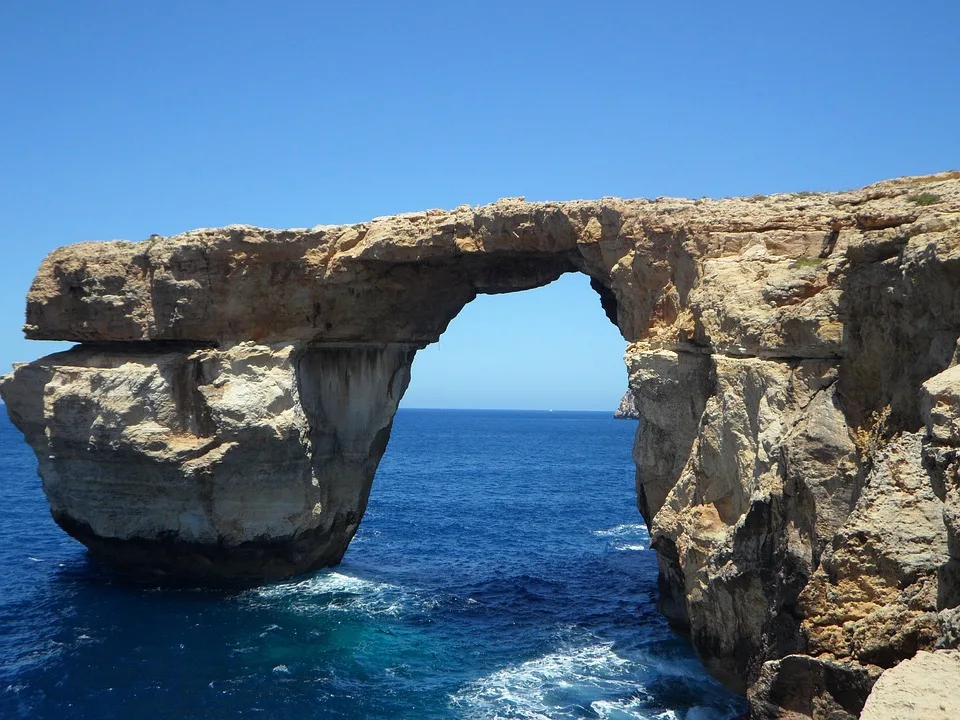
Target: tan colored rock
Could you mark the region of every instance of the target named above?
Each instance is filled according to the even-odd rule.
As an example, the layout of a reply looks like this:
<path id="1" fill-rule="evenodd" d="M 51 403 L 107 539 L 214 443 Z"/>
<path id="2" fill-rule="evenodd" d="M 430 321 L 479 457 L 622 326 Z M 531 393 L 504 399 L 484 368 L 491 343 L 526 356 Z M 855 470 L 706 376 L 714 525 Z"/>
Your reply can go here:
<path id="1" fill-rule="evenodd" d="M 564 272 L 579 270 L 598 280 L 616 299 L 619 328 L 630 342 L 652 335 L 669 344 L 696 340 L 753 354 L 799 357 L 836 355 L 839 340 L 837 282 L 827 282 L 848 250 L 874 244 L 876 234 L 895 234 L 898 250 L 919 240 L 918 250 L 956 232 L 960 184 L 953 174 L 887 182 L 848 194 L 805 196 L 779 195 L 761 200 L 606 200 L 531 204 L 514 198 L 482 207 L 398 215 L 349 226 L 323 226 L 298 230 L 272 230 L 243 226 L 198 230 L 169 238 L 154 237 L 144 242 L 83 243 L 55 250 L 42 265 L 28 295 L 26 334 L 29 338 L 86 341 L 188 340 L 197 341 L 343 341 L 425 343 L 435 341 L 451 318 L 478 293 L 515 291 L 548 283 Z M 939 194 L 942 202 L 922 207 L 909 199 L 919 190 Z"/>
<path id="2" fill-rule="evenodd" d="M 793 607 L 815 566 L 815 559 L 837 520 L 852 504 L 853 445 L 835 397 L 835 370 L 832 363 L 818 360 L 797 363 L 716 356 L 712 358 L 713 394 L 706 401 L 685 467 L 651 522 L 652 543 L 660 555 L 663 599 L 669 616 L 680 626 L 688 625 L 696 646 L 710 671 L 732 687 L 745 691 L 748 679 L 756 676 L 763 659 L 801 651 L 802 639 Z"/>
<path id="3" fill-rule="evenodd" d="M 922 386 L 922 408 L 928 435 L 937 443 L 956 446 L 960 446 L 960 365 L 955 365 L 928 380 Z"/>
<path id="4" fill-rule="evenodd" d="M 647 517 L 653 516 L 677 481 L 687 461 L 707 399 L 713 390 L 712 368 L 709 356 L 692 353 L 679 353 L 668 350 L 645 351 L 640 343 L 628 348 L 625 358 L 628 367 L 630 395 L 635 412 L 641 421 L 634 447 L 634 460 L 637 466 L 637 491 L 640 510 Z"/>
<path id="5" fill-rule="evenodd" d="M 436 340 L 459 310 L 477 295 L 535 288 L 574 270 L 588 275 L 604 310 L 628 341 L 629 398 L 640 416 L 635 447 L 638 501 L 660 560 L 661 607 L 675 626 L 688 632 L 707 667 L 730 687 L 748 691 L 758 717 L 840 718 L 855 714 L 877 673 L 923 649 L 960 643 L 960 504 L 959 386 L 954 357 L 960 330 L 960 172 L 890 181 L 844 193 L 715 200 L 621 200 L 533 203 L 511 198 L 485 207 L 414 213 L 352 225 L 278 231 L 237 225 L 136 242 L 87 243 L 58 249 L 43 262 L 27 298 L 27 337 L 85 342 L 80 348 L 20 367 L 0 385 L 10 415 L 35 449 L 54 515 L 65 528 L 113 563 L 208 581 L 280 577 L 339 560 L 359 521 L 416 348 Z"/>
<path id="6" fill-rule="evenodd" d="M 884 672 L 874 686 L 861 715 L 862 720 L 954 720 L 960 716 L 960 651 L 946 651 L 928 652 L 920 651 L 913 657 Z"/>
<path id="7" fill-rule="evenodd" d="M 739 255 L 703 261 L 701 279 L 688 298 L 696 321 L 694 340 L 727 355 L 771 357 L 836 358 L 842 353 L 842 325 L 838 318 L 840 287 L 828 279 L 838 271 L 842 259 L 811 257 L 796 259 L 775 254 L 764 245 L 755 245 Z"/>
<path id="8" fill-rule="evenodd" d="M 956 364 L 924 383 L 921 395 L 921 411 L 930 441 L 925 449 L 924 462 L 931 470 L 935 492 L 943 502 L 943 519 L 946 530 L 948 558 L 940 567 L 938 573 L 938 607 L 950 609 L 960 605 L 960 431 L 960 365 Z M 952 639 L 943 646 L 958 647 L 958 634 L 957 623 L 941 623 L 942 635 Z"/>
<path id="9" fill-rule="evenodd" d="M 943 518 L 943 506 L 922 463 L 921 435 L 904 433 L 880 451 L 853 511 L 834 537 L 832 550 L 828 552 L 800 598 L 809 650 L 812 654 L 854 659 L 862 664 L 890 667 L 921 649 L 932 649 L 939 639 L 937 570 L 947 559 L 947 538 Z"/>
<path id="10" fill-rule="evenodd" d="M 97 555 L 121 567 L 166 578 L 240 583 L 288 576 L 339 561 L 362 518 L 377 463 L 386 446 L 396 406 L 408 382 L 413 351 L 401 346 L 313 348 L 293 344 L 263 345 L 243 343 L 217 349 L 190 347 L 139 350 L 78 348 L 19 367 L 0 386 L 6 406 L 36 452 L 45 493 L 56 521 Z"/>
<path id="11" fill-rule="evenodd" d="M 850 662 L 839 662 L 802 655 L 789 655 L 781 659 L 764 663 L 757 681 L 751 688 L 749 695 L 751 720 L 803 720 L 809 718 L 828 720 L 853 720 L 859 716 L 879 672 Z"/>

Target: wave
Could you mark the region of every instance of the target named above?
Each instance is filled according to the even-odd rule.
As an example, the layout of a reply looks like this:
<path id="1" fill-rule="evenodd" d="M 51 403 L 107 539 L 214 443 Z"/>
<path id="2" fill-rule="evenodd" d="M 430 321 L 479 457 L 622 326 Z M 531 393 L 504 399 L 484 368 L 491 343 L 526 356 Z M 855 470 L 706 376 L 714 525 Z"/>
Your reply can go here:
<path id="1" fill-rule="evenodd" d="M 681 709 L 665 709 L 655 695 L 647 691 L 645 683 L 671 677 L 689 681 L 691 691 L 703 682 L 702 669 L 693 662 L 670 663 L 656 657 L 629 659 L 617 655 L 611 642 L 595 642 L 591 644 L 569 647 L 498 671 L 472 682 L 450 696 L 450 703 L 459 716 L 473 720 L 570 720 L 589 716 L 609 720 L 730 720 L 742 709 L 731 704 L 714 707 L 698 705 Z"/>
<path id="2" fill-rule="evenodd" d="M 592 534 L 602 537 L 644 537 L 649 538 L 649 534 L 646 527 L 643 523 L 627 523 L 617 525 L 612 528 L 600 530 L 594 530 Z"/>
<path id="3" fill-rule="evenodd" d="M 294 593 L 299 596 L 322 595 L 336 593 L 363 593 L 377 590 L 384 587 L 393 587 L 388 584 L 369 580 L 335 571 L 321 571 L 315 575 L 300 581 L 280 583 L 256 590 L 257 595 L 266 598 L 276 598 L 286 596 Z"/>
<path id="4" fill-rule="evenodd" d="M 632 720 L 638 718 L 645 720 L 688 720 L 671 710 L 649 714 L 649 710 L 644 711 L 644 703 L 636 699 L 628 699 L 619 701 L 598 701 L 591 703 L 590 708 L 597 717 L 607 720 Z"/>
<path id="5" fill-rule="evenodd" d="M 600 643 L 547 654 L 519 665 L 500 670 L 473 682 L 451 696 L 451 703 L 462 711 L 465 717 L 478 718 L 556 720 L 583 716 L 583 710 L 588 706 L 602 718 L 652 718 L 656 715 L 638 714 L 625 708 L 648 704 L 649 700 L 636 676 L 636 671 L 643 669 L 612 651 L 612 643 Z"/>
<path id="6" fill-rule="evenodd" d="M 626 720 L 636 718 L 642 718 L 650 720 L 729 720 L 732 716 L 729 711 L 722 711 L 704 706 L 694 706 L 685 711 L 666 710 L 652 714 L 644 713 L 642 705 L 636 700 L 614 702 L 600 701 L 591 704 L 591 708 L 597 716 L 606 720 Z"/>
<path id="7" fill-rule="evenodd" d="M 319 608 L 325 611 L 348 612 L 369 615 L 384 615 L 399 616 L 416 609 L 430 609 L 436 602 L 431 599 L 425 599 L 403 587 L 349 575 L 334 571 L 327 571 L 298 582 L 283 583 L 253 591 L 258 598 L 271 601 L 285 600 L 290 601 L 294 610 L 305 612 L 316 612 Z"/>
<path id="8" fill-rule="evenodd" d="M 609 538 L 609 546 L 613 549 L 619 551 L 639 551 L 648 549 L 650 537 L 646 526 L 641 523 L 629 523 L 618 525 L 608 529 L 594 530 L 593 534 L 598 537 Z"/>
<path id="9" fill-rule="evenodd" d="M 297 612 L 314 613 L 319 610 L 327 612 L 345 612 L 363 615 L 386 615 L 396 617 L 431 611 L 440 604 L 440 600 L 413 589 L 330 570 L 296 582 L 281 583 L 252 591 L 258 599 L 274 602 L 288 602 L 290 608 Z"/>

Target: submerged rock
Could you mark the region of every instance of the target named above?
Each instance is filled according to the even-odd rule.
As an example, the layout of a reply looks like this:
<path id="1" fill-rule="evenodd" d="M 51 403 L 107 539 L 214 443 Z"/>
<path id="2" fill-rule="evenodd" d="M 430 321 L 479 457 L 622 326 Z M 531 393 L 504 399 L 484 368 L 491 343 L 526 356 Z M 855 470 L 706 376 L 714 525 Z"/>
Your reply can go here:
<path id="1" fill-rule="evenodd" d="M 31 338 L 73 340 L 81 346 L 16 368 L 0 385 L 10 415 L 35 450 L 55 520 L 102 558 L 137 572 L 201 582 L 257 582 L 337 563 L 358 526 L 416 350 L 436 340 L 464 305 L 478 295 L 541 286 L 572 270 L 588 274 L 603 311 L 627 339 L 628 388 L 622 411 L 639 419 L 635 447 L 638 502 L 660 562 L 661 609 L 675 627 L 689 634 L 706 667 L 731 688 L 748 693 L 754 717 L 855 718 L 880 674 L 919 652 L 956 647 L 960 638 L 960 385 L 955 350 L 960 331 L 960 173 L 888 181 L 853 192 L 718 200 L 619 200 L 533 204 L 514 199 L 483 207 L 408 214 L 354 225 L 278 231 L 241 226 L 193 231 L 171 238 L 65 246 L 44 260 L 28 296 L 26 334 Z"/>

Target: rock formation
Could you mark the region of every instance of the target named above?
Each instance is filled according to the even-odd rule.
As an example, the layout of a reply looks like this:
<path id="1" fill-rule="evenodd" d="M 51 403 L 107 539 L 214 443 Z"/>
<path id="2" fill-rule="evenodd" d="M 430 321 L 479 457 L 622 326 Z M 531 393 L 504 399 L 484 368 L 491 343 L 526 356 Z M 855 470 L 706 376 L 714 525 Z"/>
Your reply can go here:
<path id="1" fill-rule="evenodd" d="M 640 418 L 635 447 L 638 501 L 660 561 L 661 608 L 676 628 L 688 633 L 708 669 L 730 687 L 749 695 L 753 717 L 856 718 L 880 673 L 921 651 L 960 643 L 960 391 L 960 172 L 890 181 L 852 192 L 710 200 L 619 200 L 533 204 L 514 198 L 483 207 L 402 215 L 355 225 L 280 231 L 234 226 L 139 242 L 88 243 L 61 248 L 44 260 L 27 300 L 27 337 L 79 341 L 75 349 L 20 366 L 0 386 L 9 413 L 36 452 L 55 520 L 107 562 L 165 578 L 235 582 L 278 578 L 338 562 L 360 521 L 416 349 L 436 340 L 459 310 L 478 294 L 531 289 L 573 270 L 585 273 L 626 340 L 630 401 Z"/>
<path id="2" fill-rule="evenodd" d="M 863 720 L 954 720 L 960 716 L 960 696 L 957 692 L 957 679 L 960 675 L 960 652 L 953 650 L 933 652 L 919 651 L 914 658 L 902 662 L 884 673 L 874 687 L 861 716 Z"/>
<path id="3" fill-rule="evenodd" d="M 614 412 L 614 419 L 630 419 L 639 420 L 641 416 L 638 409 L 635 406 L 634 394 L 628 390 L 622 397 L 621 401 L 618 407 Z"/>

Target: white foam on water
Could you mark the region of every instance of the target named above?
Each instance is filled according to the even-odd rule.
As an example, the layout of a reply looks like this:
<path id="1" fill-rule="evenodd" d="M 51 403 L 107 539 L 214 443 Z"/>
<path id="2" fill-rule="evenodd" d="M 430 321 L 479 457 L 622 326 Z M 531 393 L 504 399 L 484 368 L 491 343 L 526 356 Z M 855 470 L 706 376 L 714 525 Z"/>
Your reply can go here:
<path id="1" fill-rule="evenodd" d="M 505 668 L 473 682 L 451 696 L 451 703 L 468 718 L 541 720 L 580 717 L 588 697 L 615 698 L 594 700 L 588 704 L 600 717 L 618 720 L 629 718 L 647 720 L 653 716 L 640 710 L 644 701 L 636 695 L 646 695 L 634 673 L 642 667 L 617 655 L 612 649 L 612 643 L 599 643 L 548 654 L 512 667 Z"/>
<path id="2" fill-rule="evenodd" d="M 591 703 L 590 707 L 599 717 L 605 720 L 633 720 L 639 718 L 646 720 L 730 720 L 730 713 L 703 706 L 694 706 L 685 711 L 666 710 L 652 714 L 644 710 L 643 701 L 636 699 L 613 701 L 598 701 Z"/>
<path id="3" fill-rule="evenodd" d="M 602 700 L 591 702 L 590 707 L 597 716 L 606 720 L 633 720 L 640 718 L 647 720 L 681 720 L 674 711 L 670 710 L 650 715 L 648 711 L 644 711 L 644 702 L 636 698 L 630 698 L 625 700 L 609 701 Z"/>
<path id="4" fill-rule="evenodd" d="M 636 660 L 639 664 L 653 672 L 657 677 L 667 677 L 696 683 L 703 680 L 705 673 L 703 666 L 695 658 L 675 659 L 670 659 L 647 653 L 641 652 L 636 655 Z"/>
<path id="5" fill-rule="evenodd" d="M 351 612 L 372 615 L 389 615 L 396 616 L 417 608 L 428 610 L 437 604 L 395 585 L 369 580 L 334 571 L 327 571 L 298 582 L 280 584 L 254 591 L 258 597 L 268 600 L 288 599 L 293 601 L 293 610 L 304 612 L 315 612 L 319 609 L 335 612 Z"/>
<path id="6" fill-rule="evenodd" d="M 341 593 L 367 593 L 378 590 L 383 587 L 391 587 L 387 584 L 375 582 L 333 571 L 319 573 L 309 578 L 297 582 L 283 583 L 264 588 L 257 591 L 259 596 L 267 598 L 282 597 L 294 594 L 300 597 L 318 595 Z"/>
<path id="7" fill-rule="evenodd" d="M 602 537 L 638 537 L 649 538 L 646 526 L 642 523 L 628 523 L 618 525 L 612 528 L 592 531 L 594 535 Z"/>
<path id="8" fill-rule="evenodd" d="M 592 531 L 594 535 L 610 539 L 609 547 L 617 551 L 639 551 L 648 549 L 649 534 L 645 525 L 641 523 L 619 524 L 612 528 Z"/>

